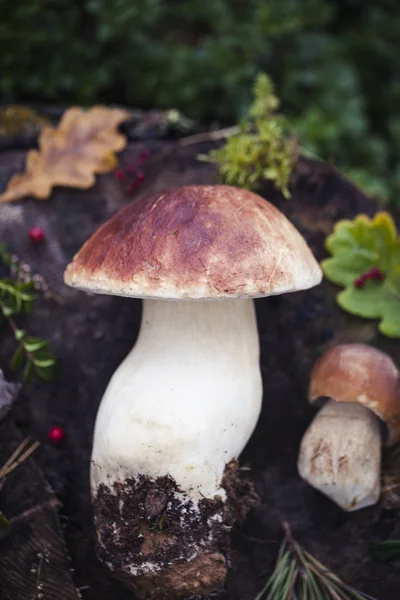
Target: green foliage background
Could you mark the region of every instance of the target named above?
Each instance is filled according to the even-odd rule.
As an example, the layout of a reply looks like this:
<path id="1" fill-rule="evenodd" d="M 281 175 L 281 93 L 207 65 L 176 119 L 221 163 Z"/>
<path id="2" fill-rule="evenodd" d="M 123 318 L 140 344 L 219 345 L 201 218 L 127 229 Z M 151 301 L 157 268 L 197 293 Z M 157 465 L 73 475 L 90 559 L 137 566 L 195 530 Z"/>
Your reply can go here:
<path id="1" fill-rule="evenodd" d="M 400 34 L 400 3 L 395 0 L 216 0 L 209 2 L 190 0 L 0 0 L 0 100 L 4 102 L 31 101 L 69 103 L 117 102 L 137 107 L 175 107 L 202 123 L 231 124 L 242 116 L 251 98 L 251 85 L 257 73 L 263 70 L 271 76 L 282 103 L 281 108 L 300 134 L 301 145 L 349 172 L 361 184 L 384 200 L 396 199 L 400 190 Z"/>

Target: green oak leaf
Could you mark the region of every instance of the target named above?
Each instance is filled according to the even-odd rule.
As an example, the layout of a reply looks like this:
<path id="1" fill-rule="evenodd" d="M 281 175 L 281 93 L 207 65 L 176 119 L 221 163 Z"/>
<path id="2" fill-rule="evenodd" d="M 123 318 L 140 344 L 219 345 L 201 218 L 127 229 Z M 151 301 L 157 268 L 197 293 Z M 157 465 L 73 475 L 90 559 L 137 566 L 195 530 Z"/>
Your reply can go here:
<path id="1" fill-rule="evenodd" d="M 394 222 L 387 212 L 378 212 L 372 220 L 365 215 L 359 215 L 353 220 L 344 220 L 337 223 L 332 234 L 326 239 L 326 247 L 332 256 L 321 263 L 326 279 L 346 288 L 337 295 L 338 304 L 346 311 L 362 317 L 380 320 L 379 329 L 381 333 L 390 337 L 400 337 L 400 238 L 397 234 Z M 385 276 L 384 280 L 368 280 L 360 287 L 355 287 L 355 281 L 374 267 L 378 268 Z"/>

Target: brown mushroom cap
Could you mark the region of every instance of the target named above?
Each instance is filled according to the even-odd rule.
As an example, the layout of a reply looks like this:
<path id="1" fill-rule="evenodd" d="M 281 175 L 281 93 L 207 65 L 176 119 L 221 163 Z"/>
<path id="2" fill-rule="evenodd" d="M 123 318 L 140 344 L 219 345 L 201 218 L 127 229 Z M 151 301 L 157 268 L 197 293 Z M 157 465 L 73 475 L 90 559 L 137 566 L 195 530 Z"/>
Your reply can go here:
<path id="1" fill-rule="evenodd" d="M 265 296 L 306 289 L 320 283 L 322 276 L 320 268 L 302 236 L 279 210 L 261 197 L 249 191 L 229 186 L 185 186 L 133 201 L 110 219 L 85 243 L 65 271 L 65 282 L 69 285 L 93 292 L 133 297 L 175 299 L 217 299 L 237 297 L 248 298 Z"/>
<path id="2" fill-rule="evenodd" d="M 335 346 L 323 354 L 317 361 L 312 370 L 308 396 L 311 403 L 322 397 L 329 397 L 338 402 L 355 402 L 363 405 L 373 412 L 387 425 L 389 434 L 388 444 L 393 444 L 400 441 L 400 373 L 391 358 L 386 354 L 368 345 L 355 343 Z"/>

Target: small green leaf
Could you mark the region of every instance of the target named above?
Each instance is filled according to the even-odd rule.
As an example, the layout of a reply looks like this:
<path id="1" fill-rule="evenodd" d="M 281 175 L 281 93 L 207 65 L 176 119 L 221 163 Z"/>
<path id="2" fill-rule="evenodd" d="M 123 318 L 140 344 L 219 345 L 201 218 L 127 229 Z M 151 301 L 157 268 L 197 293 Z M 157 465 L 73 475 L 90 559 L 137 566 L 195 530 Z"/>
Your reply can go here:
<path id="1" fill-rule="evenodd" d="M 17 341 L 19 341 L 23 339 L 26 333 L 24 330 L 17 329 L 14 334 Z"/>
<path id="2" fill-rule="evenodd" d="M 28 359 L 25 365 L 23 372 L 23 380 L 26 384 L 30 382 L 34 373 L 34 366 L 32 361 Z"/>
<path id="3" fill-rule="evenodd" d="M 37 351 L 48 346 L 50 342 L 31 337 L 27 337 L 26 339 L 25 337 L 24 343 L 26 351 L 32 353 Z"/>
<path id="4" fill-rule="evenodd" d="M 9 317 L 13 315 L 15 311 L 12 307 L 8 306 L 2 306 L 2 311 L 5 317 Z"/>
<path id="5" fill-rule="evenodd" d="M 17 347 L 14 353 L 10 362 L 10 368 L 14 370 L 17 370 L 21 368 L 25 357 L 25 351 L 23 343 L 21 342 Z"/>
<path id="6" fill-rule="evenodd" d="M 51 359 L 55 358 L 53 353 L 48 346 L 49 344 L 46 340 L 46 346 L 34 351 L 35 360 L 36 359 L 44 360 L 52 358 Z"/>
<path id="7" fill-rule="evenodd" d="M 43 368 L 47 368 L 52 366 L 55 364 L 55 360 L 54 358 L 44 359 L 38 359 L 34 358 L 33 361 L 34 365 L 37 367 Z"/>
<path id="8" fill-rule="evenodd" d="M 365 215 L 358 215 L 353 221 L 347 220 L 339 221 L 336 225 L 334 231 L 326 240 L 326 247 L 333 256 L 321 262 L 326 279 L 346 288 L 337 295 L 338 304 L 346 311 L 364 318 L 380 320 L 379 329 L 383 334 L 392 337 L 400 338 L 400 237 L 396 236 L 394 221 L 388 213 L 379 211 L 372 220 Z M 361 285 L 356 285 L 357 280 L 369 273 L 372 269 L 378 269 L 383 278 L 365 279 Z"/>
<path id="9" fill-rule="evenodd" d="M 47 367 L 43 367 L 35 365 L 35 369 L 37 376 L 41 379 L 45 381 L 50 381 L 53 379 L 54 375 L 54 370 L 51 366 Z"/>

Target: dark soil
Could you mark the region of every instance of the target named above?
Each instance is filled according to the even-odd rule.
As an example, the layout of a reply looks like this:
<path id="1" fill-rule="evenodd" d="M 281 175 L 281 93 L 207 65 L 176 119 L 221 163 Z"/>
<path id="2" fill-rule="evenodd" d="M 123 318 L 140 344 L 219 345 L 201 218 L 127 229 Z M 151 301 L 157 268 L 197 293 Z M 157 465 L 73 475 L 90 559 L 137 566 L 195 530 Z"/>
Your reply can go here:
<path id="1" fill-rule="evenodd" d="M 210 523 L 209 519 L 223 512 L 222 500 L 202 500 L 198 513 L 189 498 L 182 499 L 182 493 L 173 479 L 169 475 L 152 480 L 145 476 L 141 476 L 136 479 L 130 478 L 123 482 L 117 482 L 111 487 L 101 484 L 95 497 L 93 505 L 97 532 L 99 540 L 99 556 L 106 563 L 110 564 L 117 571 L 129 571 L 129 566 L 135 565 L 139 573 L 143 572 L 141 567 L 150 561 L 155 563 L 159 569 L 166 568 L 173 562 L 189 558 L 199 546 L 208 552 L 225 550 L 226 542 L 224 533 L 218 522 Z"/>
<path id="2" fill-rule="evenodd" d="M 249 509 L 260 503 L 251 483 L 242 476 L 236 462 L 232 461 L 226 468 L 222 482 L 227 494 L 226 503 L 218 497 L 210 499 L 204 498 L 199 501 L 197 510 L 190 498 L 185 496 L 170 476 L 159 477 L 154 480 L 142 475 L 136 479 L 130 478 L 123 482 L 116 482 L 110 487 L 101 483 L 94 498 L 93 505 L 98 544 L 98 556 L 116 575 L 129 584 L 140 594 L 145 587 L 146 597 L 156 598 L 181 596 L 188 593 L 182 586 L 181 577 L 188 578 L 183 569 L 184 564 L 192 561 L 193 554 L 197 554 L 197 570 L 201 559 L 203 565 L 200 578 L 196 578 L 192 564 L 187 565 L 192 573 L 188 590 L 204 594 L 208 589 L 222 588 L 226 575 L 226 558 L 230 556 L 231 529 L 235 522 L 243 522 Z M 129 571 L 132 565 L 137 570 L 134 578 Z M 149 574 L 148 563 L 153 563 L 153 572 Z M 174 586 L 168 589 L 165 579 L 168 571 L 168 583 Z M 171 577 L 179 566 L 179 577 Z M 149 576 L 154 586 L 150 594 Z M 204 556 L 207 556 L 207 573 L 204 564 Z M 202 584 L 206 579 L 205 590 Z"/>
<path id="3" fill-rule="evenodd" d="M 86 238 L 128 200 L 113 175 L 102 176 L 90 191 L 57 189 L 48 203 L 30 200 L 0 207 L 0 239 L 43 275 L 64 302 L 40 302 L 24 323 L 32 333 L 49 338 L 58 357 L 58 372 L 53 383 L 35 382 L 22 391 L 8 418 L 7 436 L 3 436 L 2 458 L 7 458 L 18 442 L 11 433 L 18 430 L 42 441 L 33 461 L 53 488 L 42 493 L 58 497 L 63 530 L 54 525 L 58 538 L 63 534 L 74 571 L 70 574 L 85 600 L 127 600 L 133 593 L 119 583 L 97 558 L 89 485 L 89 469 L 92 435 L 97 408 L 110 377 L 135 342 L 141 317 L 141 302 L 105 296 L 90 296 L 62 285 L 62 271 Z M 382 504 L 347 515 L 300 479 L 295 465 L 301 437 L 316 411 L 307 404 L 306 391 L 312 363 L 327 346 L 340 342 L 367 342 L 385 350 L 400 364 L 400 342 L 379 336 L 375 322 L 358 319 L 342 312 L 335 303 L 336 287 L 326 282 L 314 290 L 256 301 L 261 350 L 261 365 L 264 387 L 263 410 L 255 432 L 241 458 L 261 498 L 261 505 L 251 510 L 243 525 L 235 528 L 229 575 L 225 591 L 217 596 L 218 600 L 253 600 L 273 567 L 282 537 L 282 522 L 289 521 L 296 539 L 347 582 L 380 600 L 393 600 L 400 597 L 400 566 L 371 560 L 369 553 L 370 544 L 389 538 L 400 538 L 399 511 L 386 509 Z M 305 160 L 300 163 L 291 200 L 287 201 L 271 189 L 263 189 L 264 196 L 278 204 L 306 238 L 319 259 L 324 256 L 324 240 L 338 218 L 352 218 L 359 212 L 374 214 L 376 205 L 339 176 L 331 167 Z M 139 194 L 150 193 L 181 184 L 214 182 L 214 168 L 195 159 L 209 147 L 206 143 L 181 148 L 176 142 L 145 142 L 152 156 L 144 170 L 146 179 Z M 30 515 L 24 517 L 26 525 L 16 545 L 13 528 L 7 538 L 14 541 L 12 561 L 9 546 L 0 542 L 0 585 L 18 571 L 29 585 L 29 593 L 20 593 L 11 585 L 3 586 L 1 599 L 30 600 L 36 575 L 30 572 L 32 553 L 26 552 L 37 530 Z M 17 469 L 0 492 L 0 507 L 11 518 L 39 505 L 44 499 L 29 484 L 25 471 Z M 3 152 L 0 163 L 0 187 L 23 165 L 25 153 Z M 0 365 L 5 368 L 15 343 L 3 325 L 0 349 Z M 65 444 L 56 448 L 48 442 L 47 431 L 56 424 L 66 428 Z M 155 493 L 143 503 L 150 519 L 155 519 L 165 499 Z M 30 226 L 42 226 L 48 242 L 35 246 L 28 239 L 27 232 Z M 120 160 L 134 163 L 145 144 L 131 144 Z M 71 598 L 60 578 L 59 594 L 45 591 L 44 600 Z M 13 567 L 19 556 L 26 568 Z"/>

